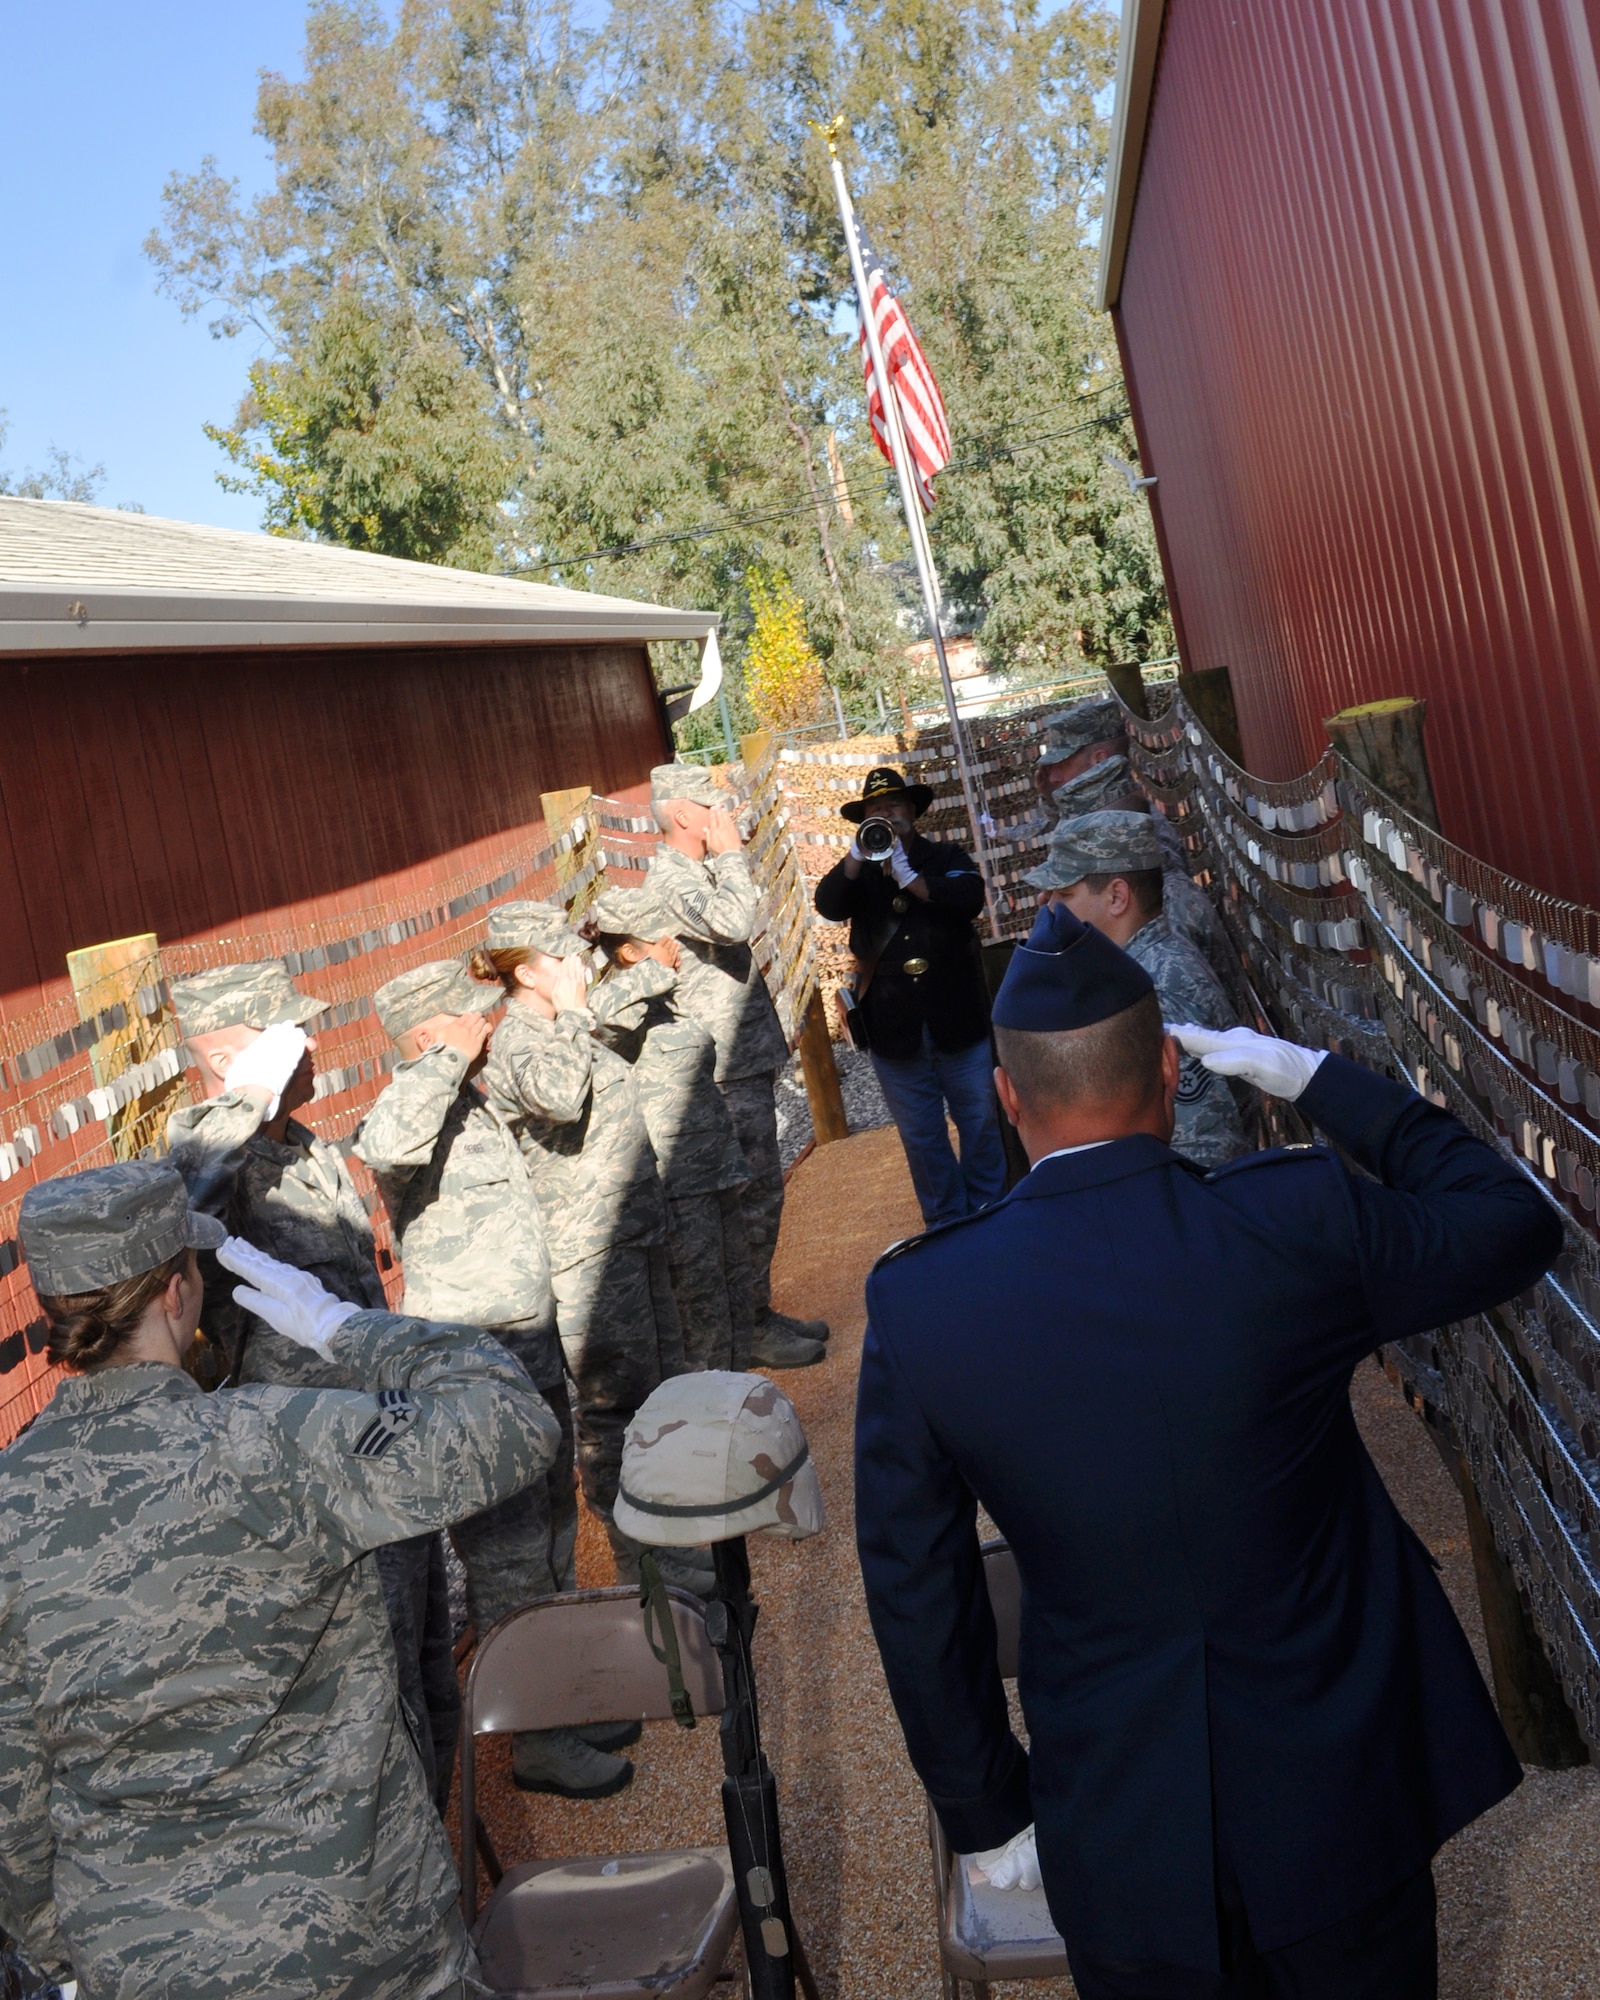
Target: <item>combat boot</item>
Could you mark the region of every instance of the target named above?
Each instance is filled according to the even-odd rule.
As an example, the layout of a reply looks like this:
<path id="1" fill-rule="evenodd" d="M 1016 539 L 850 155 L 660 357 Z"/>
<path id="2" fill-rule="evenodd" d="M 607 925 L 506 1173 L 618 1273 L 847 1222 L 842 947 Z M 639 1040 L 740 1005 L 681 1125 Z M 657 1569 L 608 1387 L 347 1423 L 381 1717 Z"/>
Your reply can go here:
<path id="1" fill-rule="evenodd" d="M 521 1791 L 553 1794 L 574 1800 L 596 1800 L 611 1797 L 631 1783 L 635 1768 L 628 1760 L 599 1750 L 569 1727 L 518 1732 L 514 1735 L 511 1760 L 513 1781 Z"/>
<path id="2" fill-rule="evenodd" d="M 758 1314 L 756 1324 L 757 1337 L 767 1327 L 775 1328 L 790 1336 L 825 1342 L 830 1338 L 830 1323 L 820 1319 L 803 1319 L 779 1312 L 769 1307 L 766 1311 Z"/>
<path id="3" fill-rule="evenodd" d="M 791 1369 L 812 1366 L 826 1358 L 825 1342 L 799 1331 L 800 1323 L 777 1314 L 769 1314 L 758 1321 L 750 1352 L 750 1366 L 757 1369 Z"/>

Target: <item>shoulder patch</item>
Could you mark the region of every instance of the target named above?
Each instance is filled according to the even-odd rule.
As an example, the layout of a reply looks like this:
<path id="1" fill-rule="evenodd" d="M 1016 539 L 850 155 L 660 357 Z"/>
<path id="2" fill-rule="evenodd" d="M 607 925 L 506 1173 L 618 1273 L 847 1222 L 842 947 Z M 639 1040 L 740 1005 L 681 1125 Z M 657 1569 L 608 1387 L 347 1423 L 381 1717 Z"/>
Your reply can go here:
<path id="1" fill-rule="evenodd" d="M 920 1233 L 900 1240 L 890 1245 L 875 1261 L 872 1267 L 873 1274 L 889 1263 L 907 1255 L 947 1234 L 965 1228 L 992 1215 L 1003 1204 L 1003 1200 L 990 1205 L 974 1214 L 942 1224 L 931 1226 Z"/>
<path id="2" fill-rule="evenodd" d="M 361 1433 L 352 1449 L 355 1457 L 367 1459 L 381 1458 L 401 1435 L 416 1421 L 419 1406 L 407 1390 L 389 1389 L 377 1393 L 377 1414 Z"/>
<path id="3" fill-rule="evenodd" d="M 1208 1178 L 1215 1181 L 1246 1171 L 1271 1165 L 1311 1161 L 1334 1161 L 1336 1156 L 1330 1147 L 1303 1142 L 1244 1155 L 1211 1169 Z"/>

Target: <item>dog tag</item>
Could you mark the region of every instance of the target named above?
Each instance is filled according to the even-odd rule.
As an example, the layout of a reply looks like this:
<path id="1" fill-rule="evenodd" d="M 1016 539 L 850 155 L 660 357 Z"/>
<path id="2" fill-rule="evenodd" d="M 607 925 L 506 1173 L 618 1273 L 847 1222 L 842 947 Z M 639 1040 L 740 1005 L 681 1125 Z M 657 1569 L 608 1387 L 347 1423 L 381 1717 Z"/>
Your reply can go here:
<path id="1" fill-rule="evenodd" d="M 1580 1101 L 1579 1066 L 1575 1059 L 1561 1056 L 1557 1068 L 1557 1086 L 1562 1101 L 1574 1105 Z"/>
<path id="2" fill-rule="evenodd" d="M 1576 1156 L 1568 1149 L 1558 1147 L 1555 1151 L 1556 1178 L 1562 1190 L 1570 1194 L 1575 1192 Z"/>
<path id="3" fill-rule="evenodd" d="M 1533 1044 L 1534 1065 L 1540 1082 L 1547 1085 L 1556 1083 L 1558 1079 L 1559 1052 L 1555 1044 L 1541 1037 Z"/>
<path id="4" fill-rule="evenodd" d="M 1479 928 L 1484 941 L 1490 950 L 1498 950 L 1501 921 L 1500 913 L 1491 904 L 1479 904 L 1478 913 Z"/>
<path id="5" fill-rule="evenodd" d="M 769 1957 L 786 1957 L 790 1951 L 786 1928 L 782 1921 L 774 1916 L 763 1919 L 760 1927 L 763 1946 Z"/>
<path id="6" fill-rule="evenodd" d="M 1595 1181 L 1592 1172 L 1586 1165 L 1579 1163 L 1575 1172 L 1575 1191 L 1581 1205 L 1586 1211 L 1593 1212 L 1595 1205 Z"/>
<path id="7" fill-rule="evenodd" d="M 750 1902 L 762 1907 L 770 1906 L 774 1899 L 774 1888 L 772 1875 L 767 1868 L 756 1866 L 747 1871 L 747 1886 Z"/>
<path id="8" fill-rule="evenodd" d="M 1456 884 L 1447 882 L 1444 891 L 1444 914 L 1447 922 L 1457 928 L 1472 923 L 1473 907 L 1470 895 Z"/>

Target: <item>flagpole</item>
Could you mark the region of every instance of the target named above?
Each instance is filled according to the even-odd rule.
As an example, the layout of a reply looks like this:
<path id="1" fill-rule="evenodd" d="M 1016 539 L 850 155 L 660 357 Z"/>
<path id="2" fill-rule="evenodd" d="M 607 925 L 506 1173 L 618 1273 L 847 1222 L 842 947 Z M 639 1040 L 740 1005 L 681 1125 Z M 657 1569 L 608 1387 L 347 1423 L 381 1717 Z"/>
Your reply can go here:
<path id="1" fill-rule="evenodd" d="M 866 339 L 890 440 L 893 463 L 902 500 L 926 616 L 930 628 L 951 727 L 957 767 L 973 837 L 975 856 L 983 880 L 991 937 L 1000 937 L 991 864 L 974 782 L 967 756 L 941 628 L 939 593 L 921 509 L 921 503 L 901 421 L 897 398 L 890 380 L 870 303 L 856 230 L 854 212 L 838 154 L 835 132 L 826 132 L 832 173 L 858 298 L 859 317 Z"/>

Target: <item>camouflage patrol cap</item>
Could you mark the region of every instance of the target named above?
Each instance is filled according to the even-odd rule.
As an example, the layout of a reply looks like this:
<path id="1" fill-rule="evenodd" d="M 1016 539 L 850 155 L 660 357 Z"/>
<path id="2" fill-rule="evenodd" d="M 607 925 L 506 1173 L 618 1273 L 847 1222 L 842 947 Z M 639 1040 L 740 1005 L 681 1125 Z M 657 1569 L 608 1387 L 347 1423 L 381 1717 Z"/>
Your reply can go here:
<path id="1" fill-rule="evenodd" d="M 590 907 L 589 914 L 602 934 L 651 942 L 676 935 L 677 920 L 648 888 L 606 888 Z"/>
<path id="2" fill-rule="evenodd" d="M 738 802 L 727 789 L 718 784 L 705 767 L 676 763 L 653 767 L 651 774 L 651 805 L 677 800 L 684 800 L 715 808 L 732 809 Z"/>
<path id="3" fill-rule="evenodd" d="M 766 1530 L 788 1540 L 815 1534 L 824 1523 L 821 1490 L 802 1427 L 788 1397 L 763 1375 L 711 1370 L 669 1378 L 657 1387 L 633 1417 L 625 1440 L 615 1518 L 618 1528 L 650 1545 L 690 1546 Z"/>
<path id="4" fill-rule="evenodd" d="M 1103 809 L 1144 809 L 1144 801 L 1138 792 L 1126 757 L 1118 754 L 1098 762 L 1058 787 L 1051 793 L 1052 803 L 1063 818 Z"/>
<path id="5" fill-rule="evenodd" d="M 261 1029 L 284 1023 L 304 1024 L 326 1010 L 329 1003 L 299 992 L 281 961 L 275 960 L 219 965 L 170 982 L 172 1004 L 184 1036 L 195 1037 L 238 1025 Z"/>
<path id="6" fill-rule="evenodd" d="M 491 911 L 488 919 L 486 945 L 489 950 L 531 949 L 552 957 L 566 957 L 580 951 L 583 941 L 572 929 L 565 909 L 561 904 L 539 901 L 516 901 L 503 904 Z"/>
<path id="7" fill-rule="evenodd" d="M 19 1218 L 19 1244 L 37 1294 L 67 1297 L 94 1291 L 149 1271 L 184 1248 L 215 1249 L 227 1236 L 221 1221 L 190 1209 L 187 1190 L 176 1169 L 163 1161 L 132 1161 L 60 1176 L 31 1187 L 23 1196 Z"/>
<path id="8" fill-rule="evenodd" d="M 1126 732 L 1121 707 L 1114 698 L 1106 697 L 1077 704 L 1049 719 L 1045 725 L 1039 752 L 1039 762 L 1047 764 L 1063 761 L 1083 750 L 1103 742 L 1120 740 Z"/>
<path id="9" fill-rule="evenodd" d="M 395 976 L 374 993 L 374 1006 L 385 1031 L 393 1041 L 433 1016 L 485 1011 L 502 999 L 500 991 L 472 978 L 457 960 L 432 961 Z"/>
<path id="10" fill-rule="evenodd" d="M 1054 831 L 1045 862 L 1026 873 L 1023 879 L 1038 890 L 1065 889 L 1091 875 L 1135 873 L 1162 867 L 1160 839 L 1150 814 L 1124 810 L 1104 810 L 1083 814 L 1061 823 Z"/>

